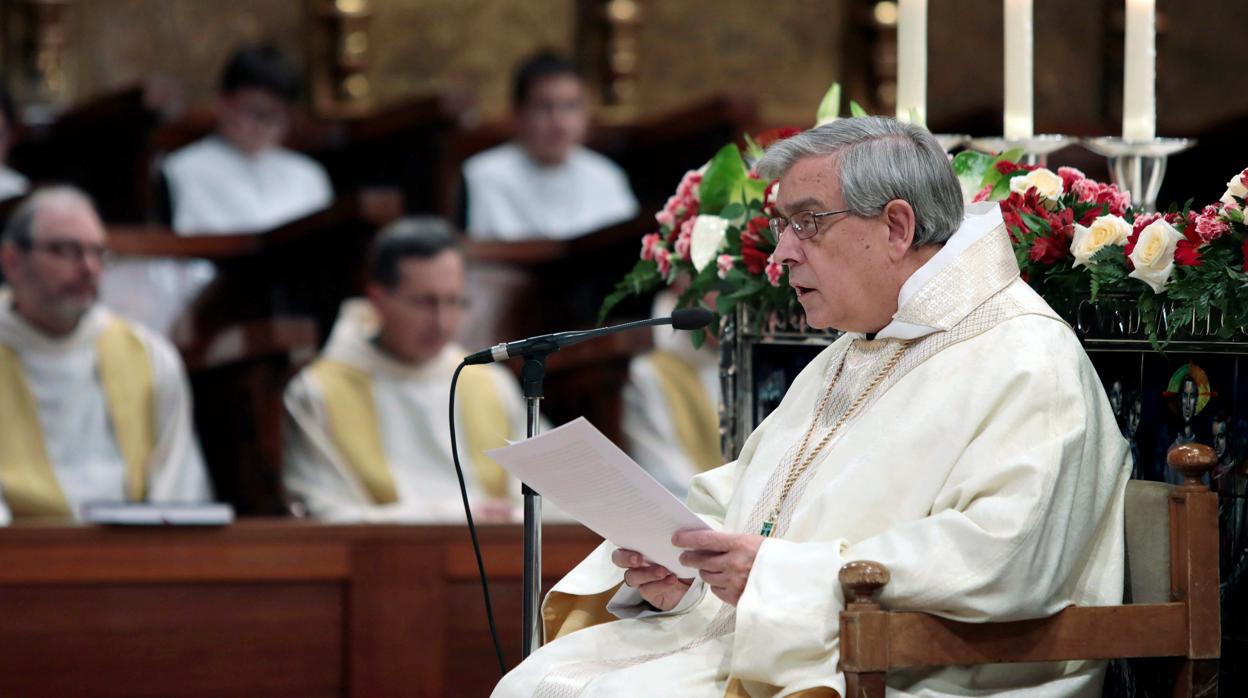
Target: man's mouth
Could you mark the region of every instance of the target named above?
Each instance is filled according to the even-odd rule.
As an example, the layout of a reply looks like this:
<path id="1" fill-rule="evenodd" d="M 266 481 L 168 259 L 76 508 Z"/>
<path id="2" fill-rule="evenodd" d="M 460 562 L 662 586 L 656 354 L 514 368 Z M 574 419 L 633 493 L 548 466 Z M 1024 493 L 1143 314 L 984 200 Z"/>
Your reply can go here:
<path id="1" fill-rule="evenodd" d="M 814 287 L 809 287 L 798 284 L 790 283 L 791 286 L 794 290 L 799 300 L 805 296 L 815 291 Z"/>

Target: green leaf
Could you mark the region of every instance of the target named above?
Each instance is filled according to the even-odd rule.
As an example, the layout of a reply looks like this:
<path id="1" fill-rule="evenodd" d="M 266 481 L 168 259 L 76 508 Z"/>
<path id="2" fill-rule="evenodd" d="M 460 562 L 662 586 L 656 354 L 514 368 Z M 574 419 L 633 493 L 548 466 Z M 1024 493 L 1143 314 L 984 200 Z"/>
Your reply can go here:
<path id="1" fill-rule="evenodd" d="M 1021 170 L 1000 177 L 994 184 L 990 197 L 993 201 L 1002 200 L 1008 197 L 1010 193 L 1010 182 L 1013 178 L 1027 174 L 1026 172 Z"/>
<path id="2" fill-rule="evenodd" d="M 612 309 L 622 301 L 630 297 L 644 294 L 657 289 L 663 280 L 659 277 L 657 263 L 652 260 L 639 260 L 632 270 L 616 285 L 612 292 L 604 300 L 599 312 L 598 323 L 602 324 Z"/>
<path id="3" fill-rule="evenodd" d="M 739 202 L 733 202 L 723 208 L 718 215 L 723 218 L 732 221 L 741 218 L 745 215 L 746 211 L 745 205 Z"/>
<path id="4" fill-rule="evenodd" d="M 745 157 L 752 162 L 756 162 L 763 157 L 765 152 L 764 148 L 757 143 L 747 132 L 744 136 L 744 140 L 746 144 L 746 152 Z"/>
<path id="5" fill-rule="evenodd" d="M 869 113 L 864 109 L 854 100 L 850 100 L 849 104 L 850 112 L 852 117 L 864 117 L 869 116 Z"/>
<path id="6" fill-rule="evenodd" d="M 732 201 L 738 198 L 732 195 L 740 189 L 741 182 L 747 178 L 747 169 L 738 147 L 730 143 L 719 150 L 709 163 L 699 188 L 700 200 L 700 214 L 719 215 L 720 211 Z"/>
<path id="7" fill-rule="evenodd" d="M 825 94 L 818 107 L 816 114 L 816 126 L 822 125 L 838 118 L 840 106 L 841 92 L 841 87 L 838 82 L 834 82 Z"/>
<path id="8" fill-rule="evenodd" d="M 909 111 L 909 119 L 910 123 L 920 126 L 925 126 L 925 120 L 917 108 L 911 108 Z"/>
<path id="9" fill-rule="evenodd" d="M 742 195 L 741 200 L 748 208 L 750 204 L 755 203 L 760 209 L 769 181 L 761 179 L 752 179 L 747 177 L 741 184 Z"/>
<path id="10" fill-rule="evenodd" d="M 1006 150 L 995 158 L 991 162 L 985 173 L 984 179 L 981 183 L 981 188 L 987 186 L 995 186 L 1003 176 L 997 168 L 996 165 L 1001 162 L 1012 162 L 1017 163 L 1023 154 L 1023 150 L 1020 148 Z"/>
<path id="11" fill-rule="evenodd" d="M 953 158 L 951 165 L 958 179 L 964 193 L 968 198 L 979 191 L 984 186 L 982 183 L 987 172 L 995 159 L 989 155 L 969 150 L 964 150 Z"/>

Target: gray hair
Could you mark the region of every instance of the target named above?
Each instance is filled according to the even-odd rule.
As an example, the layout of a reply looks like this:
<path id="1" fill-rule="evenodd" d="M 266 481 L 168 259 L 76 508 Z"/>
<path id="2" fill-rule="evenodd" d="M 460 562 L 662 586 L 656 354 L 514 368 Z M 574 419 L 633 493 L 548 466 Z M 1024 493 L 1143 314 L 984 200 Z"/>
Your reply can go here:
<path id="1" fill-rule="evenodd" d="M 878 215 L 889 201 L 899 199 L 908 202 L 914 210 L 916 223 L 913 247 L 946 242 L 960 226 L 964 212 L 961 189 L 944 150 L 926 128 L 882 117 L 842 118 L 773 144 L 756 166 L 760 174 L 769 179 L 779 178 L 798 161 L 808 157 L 835 156 L 844 204 L 855 215 L 866 217 Z"/>
<path id="2" fill-rule="evenodd" d="M 93 201 L 83 190 L 71 185 L 59 184 L 38 188 L 16 207 L 10 216 L 0 237 L 0 242 L 15 245 L 20 248 L 27 248 L 34 242 L 34 224 L 38 213 L 48 205 L 70 202 L 83 204 L 95 211 Z"/>

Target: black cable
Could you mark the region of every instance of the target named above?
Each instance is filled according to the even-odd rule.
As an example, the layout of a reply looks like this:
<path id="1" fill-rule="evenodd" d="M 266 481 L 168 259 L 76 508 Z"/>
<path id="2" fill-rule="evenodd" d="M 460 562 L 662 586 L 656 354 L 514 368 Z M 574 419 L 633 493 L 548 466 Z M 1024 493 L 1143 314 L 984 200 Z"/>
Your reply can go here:
<path id="1" fill-rule="evenodd" d="M 449 416 L 452 456 L 458 479 L 463 505 L 478 569 L 492 642 L 494 646 L 501 675 L 505 675 L 507 671 L 504 657 L 495 622 L 486 572 L 468 497 L 463 470 L 458 456 L 455 423 L 455 393 L 459 374 L 467 364 L 462 361 L 454 372 L 450 387 Z"/>

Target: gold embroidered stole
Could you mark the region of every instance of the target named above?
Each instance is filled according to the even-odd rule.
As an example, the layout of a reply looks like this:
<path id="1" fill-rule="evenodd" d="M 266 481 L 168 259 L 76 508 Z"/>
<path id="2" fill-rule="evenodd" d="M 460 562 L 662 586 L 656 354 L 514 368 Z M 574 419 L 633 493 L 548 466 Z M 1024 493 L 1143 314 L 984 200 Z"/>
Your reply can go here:
<path id="1" fill-rule="evenodd" d="M 69 517 L 71 513 L 49 457 L 34 398 L 24 375 L 18 353 L 10 347 L 0 345 L 0 483 L 6 501 L 15 518 Z M 110 318 L 96 341 L 99 376 L 115 437 L 126 467 L 126 496 L 129 501 L 142 501 L 146 494 L 148 462 L 156 442 L 156 419 L 153 371 L 146 349 L 133 329 L 120 319 Z"/>
<path id="2" fill-rule="evenodd" d="M 657 350 L 649 355 L 661 386 L 677 436 L 683 451 L 702 473 L 723 464 L 719 435 L 719 419 L 717 409 L 709 399 L 695 367 L 673 353 Z"/>
<path id="3" fill-rule="evenodd" d="M 381 428 L 373 392 L 372 376 L 368 371 L 338 360 L 323 358 L 308 368 L 322 392 L 327 413 L 331 440 L 376 505 L 398 502 L 397 488 L 384 450 Z M 507 416 L 496 386 L 485 367 L 466 367 L 460 377 L 456 404 L 466 406 L 461 413 L 467 449 L 474 467 L 474 475 L 486 496 L 504 498 L 507 494 L 507 473 L 483 453 L 487 450 L 505 445 L 510 433 Z"/>
<path id="4" fill-rule="evenodd" d="M 308 370 L 322 392 L 331 439 L 346 463 L 352 470 L 375 504 L 387 504 L 398 502 L 397 489 L 384 452 L 372 387 L 372 378 L 367 371 L 346 363 L 331 359 L 320 359 L 311 365 Z"/>

